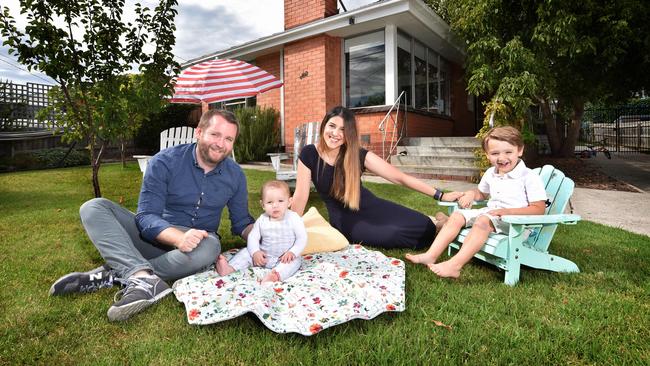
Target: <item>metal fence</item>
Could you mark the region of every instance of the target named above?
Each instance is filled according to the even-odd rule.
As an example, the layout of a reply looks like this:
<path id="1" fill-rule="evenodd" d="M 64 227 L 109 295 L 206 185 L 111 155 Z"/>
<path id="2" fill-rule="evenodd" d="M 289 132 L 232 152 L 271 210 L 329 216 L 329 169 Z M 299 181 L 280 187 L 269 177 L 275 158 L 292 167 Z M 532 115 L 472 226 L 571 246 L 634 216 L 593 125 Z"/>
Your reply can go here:
<path id="1" fill-rule="evenodd" d="M 50 104 L 48 93 L 52 86 L 50 85 L 33 83 L 21 84 L 16 84 L 9 82 L 0 82 L 0 133 L 15 133 L 47 130 L 50 128 L 48 120 L 37 120 L 36 115 L 40 110 L 46 107 Z"/>
<path id="2" fill-rule="evenodd" d="M 602 145 L 612 152 L 629 153 L 646 153 L 650 152 L 650 106 L 624 106 L 613 108 L 594 108 L 585 110 L 581 123 L 580 135 L 578 145 Z"/>

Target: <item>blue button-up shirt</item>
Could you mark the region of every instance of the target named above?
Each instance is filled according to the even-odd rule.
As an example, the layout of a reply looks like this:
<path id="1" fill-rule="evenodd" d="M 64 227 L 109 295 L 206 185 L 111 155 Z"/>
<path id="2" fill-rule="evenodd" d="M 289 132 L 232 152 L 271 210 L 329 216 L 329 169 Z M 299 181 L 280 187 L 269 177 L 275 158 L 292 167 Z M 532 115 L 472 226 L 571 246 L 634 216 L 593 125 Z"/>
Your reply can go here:
<path id="1" fill-rule="evenodd" d="M 240 166 L 230 158 L 223 159 L 212 171 L 205 173 L 196 160 L 196 143 L 180 145 L 163 150 L 156 154 L 148 163 L 139 198 L 137 214 L 135 220 L 143 238 L 154 243 L 158 235 L 164 230 L 172 226 L 182 226 L 216 232 L 220 223 L 223 207 L 228 207 L 231 223 L 231 230 L 234 235 L 240 235 L 245 228 L 255 222 L 248 210 L 248 199 L 246 178 Z"/>

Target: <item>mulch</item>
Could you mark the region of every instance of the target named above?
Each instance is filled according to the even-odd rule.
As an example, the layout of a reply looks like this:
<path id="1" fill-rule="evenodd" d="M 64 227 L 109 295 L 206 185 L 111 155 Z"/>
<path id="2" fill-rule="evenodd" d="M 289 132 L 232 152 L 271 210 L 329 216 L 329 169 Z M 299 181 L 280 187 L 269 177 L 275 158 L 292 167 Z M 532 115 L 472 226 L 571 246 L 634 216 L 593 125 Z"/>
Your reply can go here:
<path id="1" fill-rule="evenodd" d="M 638 191 L 626 183 L 618 180 L 608 175 L 603 171 L 597 167 L 588 164 L 582 159 L 573 157 L 569 158 L 558 158 L 542 156 L 536 159 L 532 164 L 526 163 L 527 166 L 532 167 L 542 166 L 547 164 L 552 165 L 563 172 L 575 182 L 577 187 L 604 190 L 610 190 L 636 192 Z"/>

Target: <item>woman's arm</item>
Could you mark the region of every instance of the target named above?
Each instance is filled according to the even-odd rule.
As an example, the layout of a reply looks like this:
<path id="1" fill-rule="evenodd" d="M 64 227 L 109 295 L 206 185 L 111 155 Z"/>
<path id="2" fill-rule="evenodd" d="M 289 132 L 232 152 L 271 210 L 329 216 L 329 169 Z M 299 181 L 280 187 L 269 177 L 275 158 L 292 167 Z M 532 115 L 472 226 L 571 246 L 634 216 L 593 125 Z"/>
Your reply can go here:
<path id="1" fill-rule="evenodd" d="M 310 169 L 303 164 L 302 161 L 298 160 L 296 183 L 294 194 L 292 200 L 291 206 L 291 210 L 302 216 L 309 197 L 310 190 L 311 184 L 311 173 Z"/>
<path id="2" fill-rule="evenodd" d="M 428 196 L 432 197 L 436 191 L 436 187 L 432 187 L 419 179 L 404 173 L 392 165 L 388 163 L 373 153 L 369 151 L 366 156 L 364 164 L 366 169 L 375 174 L 395 184 L 401 185 L 422 193 Z M 442 200 L 447 200 L 448 197 L 444 197 Z M 456 197 L 450 201 L 456 200 Z"/>

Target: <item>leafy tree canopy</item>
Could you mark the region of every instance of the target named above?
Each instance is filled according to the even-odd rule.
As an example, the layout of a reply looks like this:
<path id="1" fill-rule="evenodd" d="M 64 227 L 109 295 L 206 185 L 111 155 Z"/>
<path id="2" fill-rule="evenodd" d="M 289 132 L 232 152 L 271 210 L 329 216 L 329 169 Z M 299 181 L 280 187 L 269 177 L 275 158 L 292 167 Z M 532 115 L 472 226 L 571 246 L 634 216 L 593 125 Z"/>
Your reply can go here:
<path id="1" fill-rule="evenodd" d="M 175 43 L 174 31 L 177 0 L 161 0 L 154 10 L 135 4 L 136 19 L 134 23 L 124 21 L 123 16 L 125 1 L 79 0 L 20 0 L 21 13 L 26 16 L 28 23 L 24 31 L 18 30 L 8 8 L 3 7 L 0 16 L 0 32 L 11 52 L 17 55 L 19 61 L 30 69 L 37 68 L 55 80 L 60 86 L 54 93 L 56 106 L 65 113 L 59 113 L 58 125 L 65 129 L 64 138 L 73 141 L 87 141 L 93 168 L 93 184 L 96 196 L 101 196 L 98 175 L 103 149 L 107 143 L 120 139 L 129 128 L 129 115 L 142 106 L 151 106 L 163 96 L 171 93 L 169 78 L 177 72 L 179 65 L 173 60 L 172 47 Z M 138 66 L 141 76 L 137 83 L 124 76 L 134 65 Z M 125 106 L 130 103 L 130 112 Z"/>
<path id="2" fill-rule="evenodd" d="M 496 123 L 522 123 L 530 106 L 538 105 L 542 112 L 554 155 L 571 156 L 577 139 L 585 103 L 598 101 L 615 102 L 628 99 L 637 91 L 649 88 L 650 80 L 650 8 L 644 0 L 570 1 L 535 0 L 531 1 L 478 0 L 430 0 L 430 4 L 450 23 L 453 31 L 465 41 L 467 49 L 468 90 L 475 95 L 488 95 L 491 99 L 486 108 L 488 113 L 495 112 Z"/>

